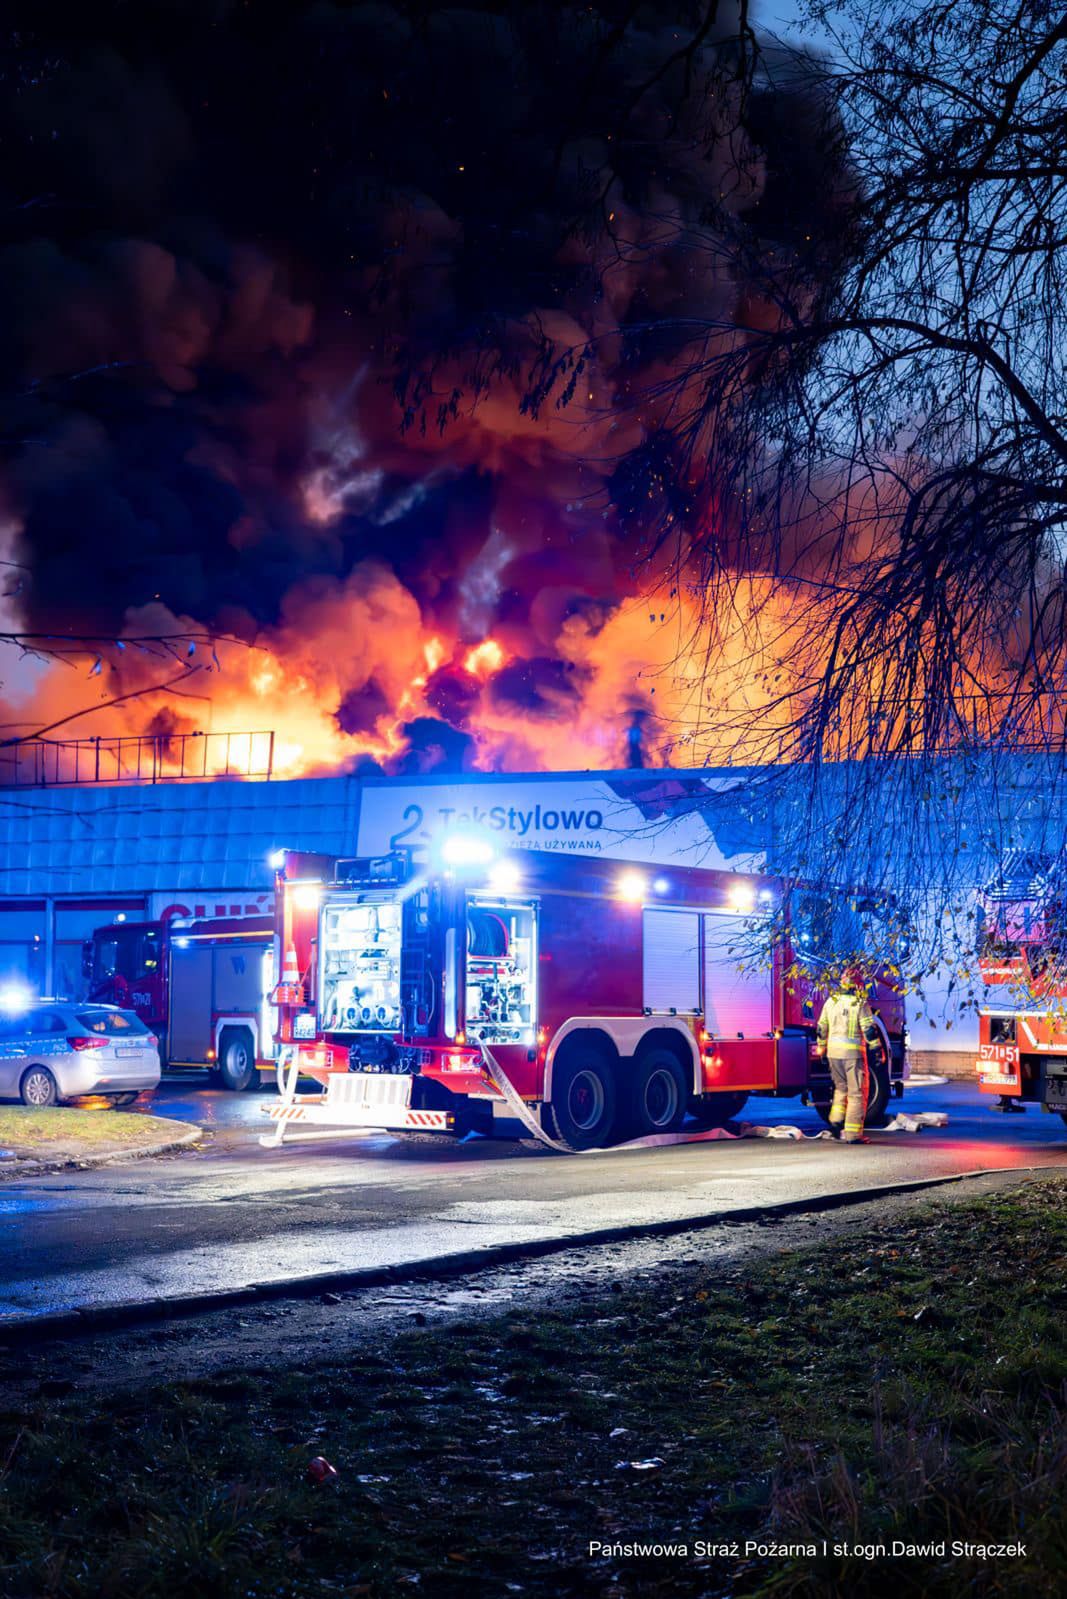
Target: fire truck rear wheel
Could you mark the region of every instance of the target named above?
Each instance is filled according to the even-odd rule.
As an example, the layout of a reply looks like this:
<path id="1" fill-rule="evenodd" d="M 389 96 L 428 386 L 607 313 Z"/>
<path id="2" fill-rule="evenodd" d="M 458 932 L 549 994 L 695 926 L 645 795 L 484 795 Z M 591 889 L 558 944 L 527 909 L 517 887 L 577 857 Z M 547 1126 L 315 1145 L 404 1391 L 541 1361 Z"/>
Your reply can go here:
<path id="1" fill-rule="evenodd" d="M 689 1114 L 698 1127 L 705 1130 L 723 1127 L 740 1113 L 749 1098 L 748 1093 L 739 1091 L 714 1093 L 691 1098 L 688 1107 Z"/>
<path id="2" fill-rule="evenodd" d="M 603 1147 L 610 1141 L 615 1122 L 617 1098 L 615 1076 L 607 1059 L 592 1048 L 587 1047 L 567 1054 L 562 1062 L 557 1059 L 552 1086 L 551 1112 L 558 1140 L 574 1151 Z"/>
<path id="3" fill-rule="evenodd" d="M 629 1074 L 628 1095 L 624 1132 L 630 1138 L 677 1131 L 685 1116 L 688 1088 L 685 1071 L 678 1059 L 668 1048 L 654 1048 L 634 1060 Z"/>
<path id="4" fill-rule="evenodd" d="M 254 1047 L 251 1035 L 246 1028 L 223 1029 L 220 1041 L 217 1075 L 222 1087 L 238 1093 L 251 1086 L 256 1077 Z"/>

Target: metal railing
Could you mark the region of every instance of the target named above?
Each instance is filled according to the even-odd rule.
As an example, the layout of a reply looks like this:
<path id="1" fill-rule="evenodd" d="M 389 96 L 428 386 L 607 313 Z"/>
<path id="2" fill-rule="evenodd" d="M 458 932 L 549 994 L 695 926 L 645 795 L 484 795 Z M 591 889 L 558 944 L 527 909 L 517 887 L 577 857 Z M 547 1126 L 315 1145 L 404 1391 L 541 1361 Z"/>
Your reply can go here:
<path id="1" fill-rule="evenodd" d="M 266 732 L 137 735 L 66 740 L 29 738 L 0 745 L 0 787 L 31 787 L 126 783 L 151 783 L 227 777 L 266 780 L 273 776 L 274 731 Z"/>

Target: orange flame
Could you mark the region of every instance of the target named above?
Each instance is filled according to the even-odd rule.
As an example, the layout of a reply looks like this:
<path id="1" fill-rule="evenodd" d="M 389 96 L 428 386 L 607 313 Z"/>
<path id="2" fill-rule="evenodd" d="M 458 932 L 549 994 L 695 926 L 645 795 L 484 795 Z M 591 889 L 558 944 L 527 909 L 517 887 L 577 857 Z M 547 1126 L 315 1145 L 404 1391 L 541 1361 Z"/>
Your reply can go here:
<path id="1" fill-rule="evenodd" d="M 464 668 L 467 673 L 483 681 L 501 668 L 506 658 L 503 650 L 499 643 L 492 638 L 488 638 L 468 651 L 464 659 Z"/>

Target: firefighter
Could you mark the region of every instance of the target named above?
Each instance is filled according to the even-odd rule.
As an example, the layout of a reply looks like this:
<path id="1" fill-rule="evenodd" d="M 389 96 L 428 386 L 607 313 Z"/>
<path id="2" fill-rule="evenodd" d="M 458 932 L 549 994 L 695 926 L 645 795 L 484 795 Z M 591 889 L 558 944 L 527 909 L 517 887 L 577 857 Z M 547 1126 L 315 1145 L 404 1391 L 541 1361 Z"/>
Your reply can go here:
<path id="1" fill-rule="evenodd" d="M 881 1037 L 866 995 L 862 972 L 855 965 L 844 969 L 838 982 L 823 1006 L 817 1026 L 816 1054 L 828 1059 L 833 1086 L 833 1096 L 829 1116 L 830 1129 L 846 1143 L 866 1143 L 864 1124 L 869 1094 L 868 1055 L 881 1056 Z"/>

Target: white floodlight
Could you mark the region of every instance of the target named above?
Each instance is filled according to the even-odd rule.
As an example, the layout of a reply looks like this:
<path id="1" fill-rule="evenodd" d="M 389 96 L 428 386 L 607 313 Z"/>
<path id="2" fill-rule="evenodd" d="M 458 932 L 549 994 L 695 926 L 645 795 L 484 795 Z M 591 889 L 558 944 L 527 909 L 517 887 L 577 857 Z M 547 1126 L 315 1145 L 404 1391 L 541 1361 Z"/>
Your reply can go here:
<path id="1" fill-rule="evenodd" d="M 492 865 L 489 875 L 489 885 L 492 891 L 501 894 L 507 894 L 515 892 L 519 887 L 521 880 L 521 876 L 518 866 L 511 860 L 504 859 L 496 862 Z"/>
<path id="2" fill-rule="evenodd" d="M 440 852 L 443 864 L 453 867 L 463 867 L 487 865 L 495 858 L 495 848 L 489 840 L 476 834 L 460 833 L 450 833 L 443 841 Z"/>

